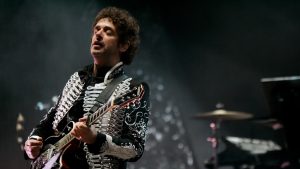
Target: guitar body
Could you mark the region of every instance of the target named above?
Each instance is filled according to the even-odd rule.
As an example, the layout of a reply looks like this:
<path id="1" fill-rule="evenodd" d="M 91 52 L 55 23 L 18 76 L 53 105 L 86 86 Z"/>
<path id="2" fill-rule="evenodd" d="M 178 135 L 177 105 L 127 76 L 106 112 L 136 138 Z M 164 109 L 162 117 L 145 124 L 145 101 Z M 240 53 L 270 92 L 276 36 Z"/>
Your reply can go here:
<path id="1" fill-rule="evenodd" d="M 59 161 L 60 163 L 61 169 L 88 169 L 89 167 L 89 166 L 86 159 L 86 154 L 80 146 L 80 141 L 79 141 L 75 139 L 75 140 L 72 141 L 70 145 L 67 146 L 63 152 L 61 157 Z"/>
<path id="2" fill-rule="evenodd" d="M 56 143 L 65 135 L 60 135 L 58 136 L 51 136 L 47 138 L 44 142 L 44 145 L 41 152 L 42 152 L 35 160 L 31 162 L 31 169 L 88 169 L 89 167 L 86 160 L 85 156 L 85 152 L 83 150 L 80 146 L 81 142 L 75 139 L 74 139 L 69 143 L 63 147 L 64 148 L 58 150 L 55 144 Z M 72 129 L 72 127 L 69 127 L 70 124 L 65 128 L 63 133 L 69 132 L 68 130 Z M 71 122 L 72 126 L 73 122 Z"/>

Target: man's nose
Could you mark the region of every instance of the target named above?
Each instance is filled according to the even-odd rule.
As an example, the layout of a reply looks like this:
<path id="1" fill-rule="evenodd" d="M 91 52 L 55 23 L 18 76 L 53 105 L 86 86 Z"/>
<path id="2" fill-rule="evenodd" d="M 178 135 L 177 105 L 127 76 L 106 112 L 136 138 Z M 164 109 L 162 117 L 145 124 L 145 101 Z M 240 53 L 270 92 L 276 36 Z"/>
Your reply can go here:
<path id="1" fill-rule="evenodd" d="M 103 38 L 103 36 L 101 34 L 99 35 L 96 34 L 96 39 L 97 41 L 101 41 Z"/>
<path id="2" fill-rule="evenodd" d="M 98 37 L 101 38 L 103 37 L 103 30 L 101 29 L 97 31 L 96 34 L 97 39 Z"/>
<path id="3" fill-rule="evenodd" d="M 96 37 L 97 42 L 98 41 L 102 41 L 103 39 L 103 35 L 104 34 L 100 33 L 97 32 L 95 37 Z M 99 30 L 99 32 L 100 32 L 100 31 Z"/>

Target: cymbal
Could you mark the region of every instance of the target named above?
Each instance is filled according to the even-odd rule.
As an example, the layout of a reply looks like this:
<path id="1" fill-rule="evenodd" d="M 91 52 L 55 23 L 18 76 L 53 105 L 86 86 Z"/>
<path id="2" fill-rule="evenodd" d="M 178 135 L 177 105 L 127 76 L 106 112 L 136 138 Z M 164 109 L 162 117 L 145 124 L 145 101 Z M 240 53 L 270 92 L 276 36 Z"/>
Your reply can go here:
<path id="1" fill-rule="evenodd" d="M 264 125 L 265 126 L 270 127 L 275 130 L 283 128 L 283 126 L 279 120 L 274 118 L 269 118 L 265 119 L 254 119 L 254 122 L 258 124 Z"/>
<path id="2" fill-rule="evenodd" d="M 279 121 L 277 119 L 273 118 L 266 118 L 264 119 L 254 119 L 254 122 L 261 124 L 266 124 L 267 125 L 275 123 L 279 123 Z"/>
<path id="3" fill-rule="evenodd" d="M 204 119 L 227 120 L 240 120 L 252 118 L 253 115 L 249 114 L 249 113 L 234 111 L 228 111 L 223 109 L 219 109 L 211 112 L 202 113 L 199 113 L 194 116 L 195 118 Z"/>

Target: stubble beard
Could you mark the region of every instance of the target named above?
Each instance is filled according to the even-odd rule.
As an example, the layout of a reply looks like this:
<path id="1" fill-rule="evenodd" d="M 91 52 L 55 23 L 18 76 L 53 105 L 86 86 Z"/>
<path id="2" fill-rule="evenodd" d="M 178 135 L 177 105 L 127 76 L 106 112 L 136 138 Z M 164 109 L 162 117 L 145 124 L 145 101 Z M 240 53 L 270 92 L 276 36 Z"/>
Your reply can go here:
<path id="1" fill-rule="evenodd" d="M 91 52 L 95 64 L 100 65 L 110 66 L 112 59 L 113 52 L 110 50 L 98 50 L 92 49 Z"/>

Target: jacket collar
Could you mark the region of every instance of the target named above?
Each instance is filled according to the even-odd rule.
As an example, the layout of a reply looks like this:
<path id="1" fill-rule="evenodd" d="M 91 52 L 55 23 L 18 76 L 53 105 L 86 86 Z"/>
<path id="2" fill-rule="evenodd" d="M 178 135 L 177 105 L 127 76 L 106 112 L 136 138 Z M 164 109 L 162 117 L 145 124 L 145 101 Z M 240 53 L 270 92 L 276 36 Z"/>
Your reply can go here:
<path id="1" fill-rule="evenodd" d="M 112 80 L 113 79 L 120 76 L 124 74 L 124 67 L 123 62 L 122 62 L 117 63 L 117 64 L 110 68 L 104 68 L 104 72 L 107 72 L 100 75 L 96 76 L 96 78 L 100 78 L 105 79 L 103 80 L 104 84 L 107 84 L 111 82 Z M 86 66 L 81 70 L 79 72 L 78 70 L 80 78 L 82 81 L 86 81 L 91 77 L 93 77 L 93 64 L 91 64 Z"/>
<path id="2" fill-rule="evenodd" d="M 123 66 L 123 62 L 120 62 L 118 63 L 109 70 L 105 75 L 104 80 L 104 84 L 107 84 L 111 82 L 112 80 L 113 79 L 123 74 L 124 74 Z"/>

